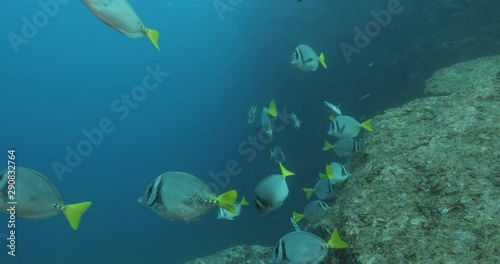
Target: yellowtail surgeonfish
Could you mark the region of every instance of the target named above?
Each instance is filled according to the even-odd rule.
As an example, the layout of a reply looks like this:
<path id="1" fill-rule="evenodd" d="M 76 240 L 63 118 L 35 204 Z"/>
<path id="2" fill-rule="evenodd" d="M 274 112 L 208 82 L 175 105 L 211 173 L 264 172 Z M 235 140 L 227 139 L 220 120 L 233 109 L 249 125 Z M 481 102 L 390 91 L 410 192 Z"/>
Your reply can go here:
<path id="1" fill-rule="evenodd" d="M 322 219 L 328 212 L 328 211 L 332 208 L 325 203 L 325 202 L 317 200 L 315 200 L 310 202 L 306 205 L 304 209 L 303 214 L 298 214 L 300 213 L 293 212 L 293 219 L 295 222 L 299 222 L 303 218 L 307 219 L 310 224 L 315 223 Z"/>
<path id="2" fill-rule="evenodd" d="M 65 204 L 59 192 L 48 178 L 40 173 L 24 167 L 16 167 L 15 172 L 15 185 L 9 185 L 9 177 L 10 173 L 6 170 L 0 171 L 0 211 L 10 214 L 15 206 L 15 216 L 36 220 L 48 218 L 60 213 L 64 213 L 70 225 L 73 230 L 78 230 L 82 214 L 91 206 L 91 202 L 83 202 L 75 204 Z M 18 202 L 14 205 L 10 204 L 9 202 Z M 10 186 L 15 186 L 15 189 L 11 189 Z M 14 200 L 10 199 L 14 196 Z M 11 196 L 14 192 L 16 194 Z"/>
<path id="3" fill-rule="evenodd" d="M 316 71 L 320 63 L 327 70 L 327 66 L 325 60 L 324 54 L 322 53 L 318 56 L 314 50 L 309 46 L 304 44 L 300 44 L 295 48 L 292 59 L 291 64 L 297 68 L 302 71 Z"/>
<path id="4" fill-rule="evenodd" d="M 257 110 L 257 106 L 253 105 L 252 105 L 249 110 L 248 114 L 247 119 L 248 124 L 252 124 L 255 120 L 256 110 Z"/>
<path id="5" fill-rule="evenodd" d="M 327 200 L 333 198 L 335 194 L 336 194 L 334 185 L 333 185 L 327 177 L 323 178 L 320 178 L 315 185 L 314 188 L 303 188 L 306 194 L 306 198 L 309 200 L 313 193 L 314 193 L 317 198 L 321 200 Z"/>
<path id="6" fill-rule="evenodd" d="M 348 179 L 351 175 L 351 174 L 342 164 L 335 162 L 331 162 L 331 163 L 326 165 L 326 174 L 327 175 L 320 173 L 320 178 L 327 178 L 329 179 L 331 184 L 334 184 L 343 182 Z"/>
<path id="7" fill-rule="evenodd" d="M 217 196 L 205 183 L 195 176 L 185 172 L 178 172 L 174 171 L 164 173 L 157 177 L 149 186 L 145 194 L 138 199 L 138 203 L 150 209 L 165 219 L 186 221 L 186 222 L 198 220 L 216 206 L 222 207 L 232 213 L 237 214 L 234 204 L 237 198 L 237 190 L 232 190 Z"/>
<path id="8" fill-rule="evenodd" d="M 317 264 L 322 262 L 327 254 L 329 248 L 342 249 L 348 247 L 348 243 L 344 242 L 340 237 L 337 229 L 334 230 L 328 242 L 312 233 L 304 231 L 296 231 L 288 233 L 279 240 L 273 251 L 273 262 L 281 264 L 284 263 L 289 263 L 300 264 L 298 263 Z"/>
<path id="9" fill-rule="evenodd" d="M 282 149 L 278 146 L 275 146 L 273 150 L 270 150 L 270 159 L 274 160 L 275 162 L 275 163 L 279 164 L 280 162 L 282 163 L 286 161 L 286 156 Z"/>
<path id="10" fill-rule="evenodd" d="M 238 214 L 233 214 L 233 213 L 221 207 L 219 207 L 219 209 L 217 219 L 233 220 L 233 218 L 238 216 L 241 214 L 241 210 L 242 206 L 246 205 L 250 205 L 249 204 L 246 200 L 245 197 L 243 197 L 239 204 L 235 204 L 234 207 L 237 213 Z"/>
<path id="11" fill-rule="evenodd" d="M 331 150 L 335 151 L 334 152 L 337 156 L 347 158 L 352 156 L 357 153 L 360 153 L 361 151 L 360 147 L 357 141 L 353 138 L 348 137 L 350 138 L 342 138 L 336 141 L 333 145 L 329 143 L 329 142 L 325 140 L 324 143 L 323 151 Z"/>
<path id="12" fill-rule="evenodd" d="M 359 133 L 362 128 L 368 131 L 372 131 L 371 125 L 372 119 L 367 120 L 361 124 L 353 118 L 345 115 L 341 115 L 336 117 L 331 121 L 328 133 L 326 134 L 339 138 L 356 137 Z"/>
<path id="13" fill-rule="evenodd" d="M 81 0 L 90 10 L 93 14 L 105 24 L 131 38 L 138 38 L 146 35 L 159 52 L 160 50 L 158 43 L 159 33 L 157 30 L 147 28 L 130 5 L 127 0 Z"/>
<path id="14" fill-rule="evenodd" d="M 289 171 L 280 163 L 281 174 L 273 174 L 261 180 L 254 191 L 255 206 L 256 205 L 258 213 L 262 215 L 278 209 L 283 203 L 288 196 L 289 190 L 286 181 L 286 177 L 294 175 L 294 173 Z"/>
<path id="15" fill-rule="evenodd" d="M 277 113 L 275 101 L 273 99 L 270 103 L 269 108 L 265 107 L 263 107 L 261 114 L 261 123 L 262 131 L 265 132 L 270 138 L 273 134 L 273 133 L 270 116 L 273 117 L 277 117 Z"/>

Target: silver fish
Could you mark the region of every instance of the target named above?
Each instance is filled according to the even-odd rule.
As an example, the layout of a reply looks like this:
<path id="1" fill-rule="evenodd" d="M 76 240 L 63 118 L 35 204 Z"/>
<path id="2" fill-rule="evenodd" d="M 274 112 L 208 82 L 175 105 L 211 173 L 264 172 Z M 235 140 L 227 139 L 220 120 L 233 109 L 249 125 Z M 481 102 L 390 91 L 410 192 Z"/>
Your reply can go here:
<path id="1" fill-rule="evenodd" d="M 91 206 L 91 202 L 85 202 L 66 205 L 63 200 L 59 192 L 47 177 L 36 171 L 23 167 L 17 167 L 15 170 L 15 184 L 10 186 L 9 181 L 9 175 L 13 174 L 7 170 L 0 171 L 0 211 L 9 214 L 13 205 L 15 209 L 16 216 L 31 219 L 43 219 L 51 217 L 60 213 L 64 213 L 72 229 L 77 230 L 79 227 L 81 215 Z M 17 202 L 17 204 L 12 204 L 9 202 Z M 15 189 L 8 188 L 14 186 Z M 14 200 L 10 199 L 14 196 Z"/>
<path id="2" fill-rule="evenodd" d="M 198 178 L 188 173 L 172 171 L 164 173 L 157 177 L 149 186 L 145 194 L 138 199 L 138 203 L 150 209 L 165 219 L 187 221 L 194 221 L 198 220 L 216 206 L 219 206 L 237 215 L 234 205 L 237 195 L 236 191 L 232 190 L 218 196 L 202 181 Z"/>
<path id="3" fill-rule="evenodd" d="M 278 146 L 275 146 L 272 151 L 270 149 L 270 159 L 272 159 L 277 163 L 282 163 L 286 161 L 286 156 L 282 149 Z"/>
<path id="4" fill-rule="evenodd" d="M 362 128 L 372 132 L 371 123 L 371 119 L 367 120 L 361 124 L 353 118 L 349 116 L 342 115 L 336 117 L 331 121 L 328 133 L 326 134 L 339 138 L 356 137 L 359 133 Z"/>
<path id="5" fill-rule="evenodd" d="M 283 203 L 288 196 L 289 190 L 285 178 L 295 174 L 285 169 L 281 163 L 279 163 L 281 170 L 282 174 L 273 174 L 261 180 L 255 189 L 254 194 L 255 204 L 259 214 L 263 215 L 279 208 Z"/>
<path id="6" fill-rule="evenodd" d="M 318 56 L 314 50 L 310 46 L 303 44 L 299 44 L 294 50 L 292 59 L 291 64 L 297 68 L 302 71 L 316 71 L 320 62 L 324 68 L 327 69 L 327 67 L 323 53 Z"/>

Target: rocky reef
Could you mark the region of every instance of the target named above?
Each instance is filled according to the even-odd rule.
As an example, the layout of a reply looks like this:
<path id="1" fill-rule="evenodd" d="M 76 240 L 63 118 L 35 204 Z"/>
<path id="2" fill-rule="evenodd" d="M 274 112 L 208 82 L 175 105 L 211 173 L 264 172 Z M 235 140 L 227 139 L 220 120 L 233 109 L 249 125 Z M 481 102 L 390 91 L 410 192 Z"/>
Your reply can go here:
<path id="1" fill-rule="evenodd" d="M 338 227 L 343 238 L 351 245 L 345 250 L 332 250 L 325 263 L 500 263 L 500 219 L 500 98 L 500 56 L 492 56 L 461 63 L 438 70 L 426 82 L 426 97 L 414 100 L 398 108 L 389 109 L 372 119 L 373 132 L 365 134 L 364 141 L 366 152 L 348 161 L 347 165 L 353 174 L 350 179 L 340 186 L 341 191 L 328 216 L 319 223 L 332 228 Z M 237 246 L 208 257 L 194 260 L 188 263 L 267 263 L 271 256 L 272 248 L 256 246 Z"/>

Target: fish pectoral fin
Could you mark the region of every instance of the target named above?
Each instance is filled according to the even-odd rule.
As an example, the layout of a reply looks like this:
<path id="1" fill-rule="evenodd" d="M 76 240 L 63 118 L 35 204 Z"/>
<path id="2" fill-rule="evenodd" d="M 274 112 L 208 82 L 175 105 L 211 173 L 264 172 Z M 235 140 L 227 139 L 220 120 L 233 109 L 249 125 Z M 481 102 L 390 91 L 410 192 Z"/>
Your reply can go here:
<path id="1" fill-rule="evenodd" d="M 151 29 L 146 29 L 145 32 L 147 36 L 149 39 L 160 53 L 161 53 L 161 51 L 159 47 L 158 41 L 159 37 L 159 32 L 157 30 Z"/>
<path id="2" fill-rule="evenodd" d="M 309 58 L 309 59 L 303 61 L 304 64 L 308 63 L 313 61 L 313 58 Z"/>
<path id="3" fill-rule="evenodd" d="M 65 208 L 64 213 L 69 223 L 73 230 L 78 230 L 80 222 L 81 217 L 86 210 L 90 207 L 92 203 L 88 201 L 84 202 L 75 204 L 66 205 Z"/>

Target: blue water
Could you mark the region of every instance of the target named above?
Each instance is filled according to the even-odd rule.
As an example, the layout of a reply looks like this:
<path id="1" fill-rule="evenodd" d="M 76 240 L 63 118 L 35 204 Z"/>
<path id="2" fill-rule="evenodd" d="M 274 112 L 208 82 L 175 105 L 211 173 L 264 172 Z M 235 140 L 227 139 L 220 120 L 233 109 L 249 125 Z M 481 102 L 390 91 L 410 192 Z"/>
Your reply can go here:
<path id="1" fill-rule="evenodd" d="M 180 263 L 240 244 L 259 244 L 271 246 L 284 234 L 292 229 L 288 219 L 292 211 L 300 211 L 306 203 L 301 187 L 313 187 L 318 172 L 323 171 L 325 163 L 337 160 L 332 153 L 321 152 L 328 125 L 323 100 L 342 104 L 343 111 L 357 118 L 374 116 L 376 112 L 401 103 L 404 99 L 389 98 L 401 89 L 390 84 L 399 80 L 398 67 L 393 67 L 391 77 L 380 77 L 390 65 L 387 58 L 391 48 L 401 44 L 390 40 L 399 33 L 398 24 L 387 28 L 359 55 L 353 55 L 353 63 L 347 63 L 339 48 L 341 41 L 353 42 L 353 27 L 370 21 L 370 15 L 344 16 L 350 1 L 244 1 L 220 19 L 211 1 L 130 1 L 146 26 L 160 31 L 161 55 L 146 38 L 131 39 L 104 25 L 79 0 L 68 0 L 28 42 L 14 47 L 9 40 L 9 32 L 22 36 L 23 17 L 30 19 L 42 9 L 36 1 L 1 1 L 2 16 L 1 33 L 5 36 L 0 43 L 0 77 L 2 100 L 0 116 L 3 126 L 0 145 L 5 166 L 8 148 L 16 148 L 16 165 L 34 169 L 49 177 L 69 204 L 89 200 L 94 203 L 83 217 L 79 231 L 71 230 L 62 214 L 39 222 L 17 218 L 16 257 L 8 256 L 4 238 L 0 244 L 0 263 L 141 263 L 158 260 L 168 263 Z M 174 170 L 192 173 L 207 182 L 214 182 L 209 173 L 223 170 L 230 160 L 236 160 L 242 167 L 241 173 L 232 177 L 224 191 L 235 188 L 252 203 L 233 221 L 217 221 L 215 209 L 199 221 L 188 223 L 165 220 L 135 202 L 160 173 Z M 285 108 L 296 113 L 305 123 L 299 131 L 289 126 L 250 162 L 236 150 L 248 137 L 257 135 L 258 126 L 245 123 L 250 105 L 258 104 L 257 125 L 261 107 L 267 105 L 274 98 L 279 109 Z M 269 158 L 268 147 L 281 146 L 288 155 L 286 166 L 297 174 L 288 179 L 291 195 L 282 208 L 263 217 L 258 216 L 253 205 L 253 189 L 261 178 L 280 170 Z M 115 130 L 104 135 L 101 142 L 70 172 L 58 178 L 53 168 L 54 161 L 64 165 L 68 147 L 74 149 L 87 138 L 81 132 L 97 129 L 101 120 L 110 119 Z M 111 110 L 112 103 L 141 83 L 149 66 L 170 74 L 134 108 L 128 107 L 129 115 L 120 119 L 123 112 Z M 293 50 L 300 43 L 305 43 L 324 53 L 329 67 L 315 72 L 300 72 L 289 64 Z M 0 217 L 0 233 L 6 233 L 8 217 L 2 213 Z M 358 98 L 368 93 L 373 95 L 362 102 Z"/>

